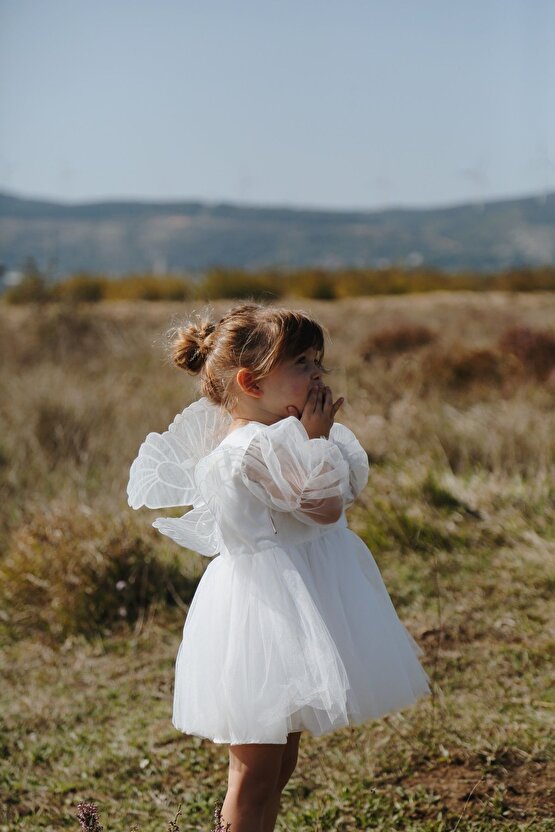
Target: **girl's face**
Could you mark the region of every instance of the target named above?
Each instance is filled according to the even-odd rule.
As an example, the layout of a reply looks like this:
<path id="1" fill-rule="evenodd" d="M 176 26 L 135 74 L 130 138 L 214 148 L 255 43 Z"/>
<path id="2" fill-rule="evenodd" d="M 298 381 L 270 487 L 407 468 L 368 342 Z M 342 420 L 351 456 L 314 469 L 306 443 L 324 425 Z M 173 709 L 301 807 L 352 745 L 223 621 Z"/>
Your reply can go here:
<path id="1" fill-rule="evenodd" d="M 296 407 L 296 414 L 299 418 L 304 408 L 311 387 L 322 381 L 322 368 L 317 358 L 318 352 L 311 346 L 294 358 L 286 360 L 273 369 L 271 373 L 257 383 L 262 393 L 257 403 L 270 415 L 274 416 L 276 421 L 294 414 L 288 413 L 288 406 Z"/>

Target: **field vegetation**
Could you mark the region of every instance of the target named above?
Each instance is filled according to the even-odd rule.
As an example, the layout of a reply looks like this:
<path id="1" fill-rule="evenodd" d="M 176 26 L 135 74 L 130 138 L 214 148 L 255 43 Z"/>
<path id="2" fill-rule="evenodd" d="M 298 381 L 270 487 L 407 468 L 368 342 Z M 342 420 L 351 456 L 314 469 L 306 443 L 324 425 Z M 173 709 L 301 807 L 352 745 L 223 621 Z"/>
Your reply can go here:
<path id="1" fill-rule="evenodd" d="M 555 266 L 513 268 L 487 274 L 467 272 L 449 273 L 427 267 L 410 268 L 394 265 L 382 268 L 330 269 L 310 267 L 285 270 L 276 268 L 254 271 L 236 268 L 212 267 L 200 275 L 135 273 L 116 276 L 80 271 L 55 282 L 46 271 L 41 271 L 33 259 L 29 257 L 24 264 L 20 283 L 7 288 L 2 297 L 4 301 L 14 305 L 32 302 L 97 302 L 103 300 L 140 300 L 153 301 L 238 299 L 247 297 L 268 300 L 290 297 L 330 300 L 370 295 L 392 295 L 444 291 L 472 291 L 543 292 L 555 290 Z"/>
<path id="2" fill-rule="evenodd" d="M 554 696 L 553 680 L 555 548 L 555 293 L 515 288 L 340 296 L 333 286 L 333 299 L 281 296 L 280 303 L 314 312 L 329 330 L 329 384 L 347 400 L 336 418 L 355 430 L 371 461 L 369 486 L 349 513 L 350 524 L 371 548 L 401 618 L 425 652 L 422 660 L 433 681 L 433 696 L 402 712 L 317 739 L 303 734 L 298 768 L 285 790 L 278 830 L 377 830 L 384 832 L 478 832 L 555 829 Z M 0 832 L 78 829 L 77 805 L 96 803 L 104 829 L 114 832 L 161 832 L 182 806 L 173 831 L 209 830 L 226 789 L 227 747 L 176 732 L 171 723 L 173 666 L 187 609 L 208 560 L 167 541 L 149 525 L 157 514 L 180 515 L 182 510 L 132 512 L 126 501 L 128 469 L 148 431 L 163 431 L 175 415 L 198 396 L 193 379 L 170 365 L 165 351 L 166 331 L 202 305 L 200 298 L 134 300 L 89 297 L 73 284 L 58 300 L 32 297 L 25 303 L 0 303 L 0 490 L 0 629 L 3 682 L 0 691 Z M 216 315 L 230 305 L 207 294 Z"/>

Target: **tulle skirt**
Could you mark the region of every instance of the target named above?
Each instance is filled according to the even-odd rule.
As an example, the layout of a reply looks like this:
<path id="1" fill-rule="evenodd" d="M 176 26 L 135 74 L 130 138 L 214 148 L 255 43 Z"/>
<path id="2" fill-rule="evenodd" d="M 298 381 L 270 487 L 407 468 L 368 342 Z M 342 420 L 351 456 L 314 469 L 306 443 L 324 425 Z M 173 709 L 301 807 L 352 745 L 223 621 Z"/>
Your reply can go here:
<path id="1" fill-rule="evenodd" d="M 176 663 L 173 726 L 185 733 L 211 739 L 214 743 L 286 743 L 288 733 L 303 730 L 317 736 L 403 709 L 430 693 L 429 678 L 418 660 L 422 651 L 398 617 L 371 552 L 352 530 L 342 527 L 331 530 L 314 540 L 285 548 L 277 546 L 254 553 L 233 554 L 225 550 L 211 562 L 200 581 L 187 615 Z"/>

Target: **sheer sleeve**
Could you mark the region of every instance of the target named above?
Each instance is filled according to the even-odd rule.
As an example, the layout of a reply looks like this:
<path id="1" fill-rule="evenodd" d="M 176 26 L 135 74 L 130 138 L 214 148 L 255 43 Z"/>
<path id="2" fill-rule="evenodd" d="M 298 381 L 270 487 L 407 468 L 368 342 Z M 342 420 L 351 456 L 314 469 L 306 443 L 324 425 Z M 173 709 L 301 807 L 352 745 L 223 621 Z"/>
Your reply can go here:
<path id="1" fill-rule="evenodd" d="M 270 509 L 285 512 L 291 512 L 301 521 L 308 524 L 330 524 L 336 522 L 342 514 L 345 502 L 350 497 L 349 466 L 337 445 L 324 438 L 310 440 L 302 423 L 296 417 L 291 416 L 255 433 L 245 450 L 241 462 L 241 477 L 246 487 Z"/>
<path id="2" fill-rule="evenodd" d="M 369 476 L 369 467 L 368 454 L 361 445 L 352 431 L 341 423 L 334 423 L 330 431 L 330 439 L 339 449 L 349 468 L 349 489 L 350 493 L 346 501 L 346 508 L 352 504 L 367 485 Z"/>

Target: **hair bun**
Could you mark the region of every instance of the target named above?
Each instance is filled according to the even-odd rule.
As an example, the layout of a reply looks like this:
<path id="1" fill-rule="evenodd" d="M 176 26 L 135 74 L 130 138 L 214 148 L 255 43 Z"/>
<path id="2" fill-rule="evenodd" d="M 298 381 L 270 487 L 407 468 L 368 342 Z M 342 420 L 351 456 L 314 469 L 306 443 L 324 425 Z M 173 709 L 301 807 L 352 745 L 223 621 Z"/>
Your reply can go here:
<path id="1" fill-rule="evenodd" d="M 180 368 L 194 374 L 199 373 L 212 349 L 214 340 L 212 336 L 217 326 L 211 321 L 205 320 L 197 324 L 192 323 L 178 330 L 172 345 L 172 357 L 175 364 Z"/>

